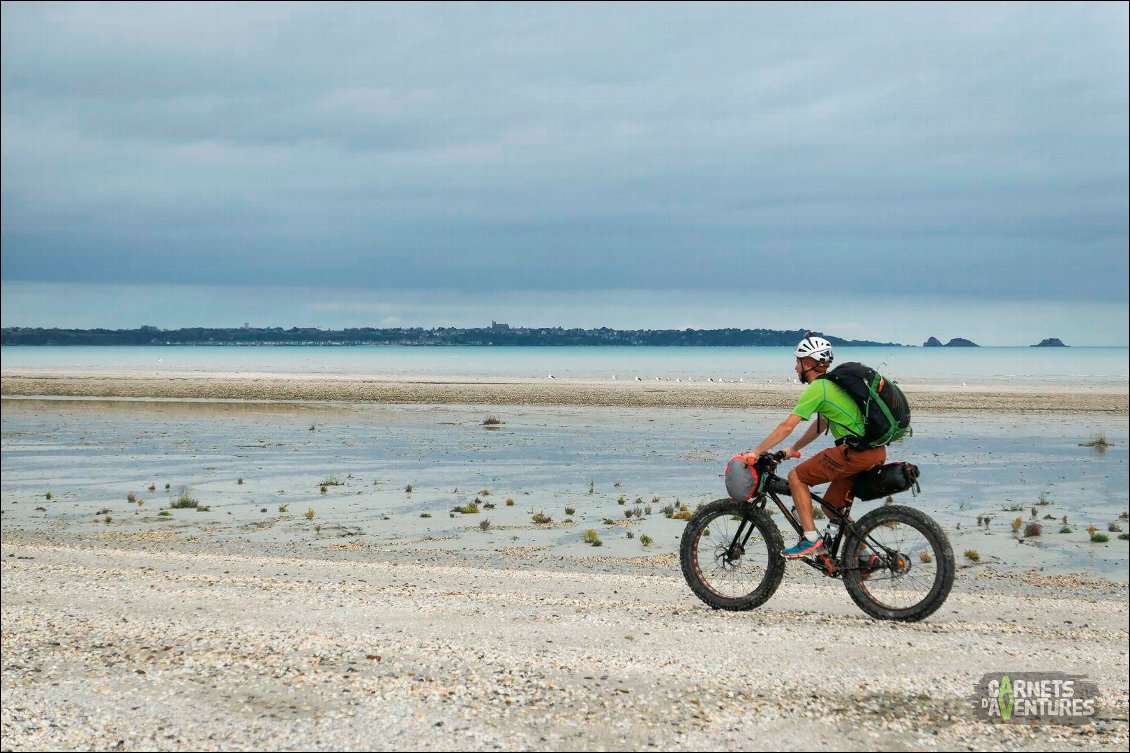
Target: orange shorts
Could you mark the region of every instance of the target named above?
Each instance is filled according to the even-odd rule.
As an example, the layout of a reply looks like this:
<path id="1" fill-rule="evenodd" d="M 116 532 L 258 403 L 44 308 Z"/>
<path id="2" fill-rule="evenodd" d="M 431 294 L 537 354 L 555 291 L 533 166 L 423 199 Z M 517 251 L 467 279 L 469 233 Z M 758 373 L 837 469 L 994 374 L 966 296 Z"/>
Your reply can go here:
<path id="1" fill-rule="evenodd" d="M 798 465 L 794 470 L 801 482 L 810 487 L 831 482 L 823 497 L 830 504 L 841 509 L 851 500 L 852 478 L 859 473 L 877 467 L 886 461 L 886 448 L 882 446 L 863 450 L 854 450 L 846 444 L 840 444 L 824 450 Z"/>

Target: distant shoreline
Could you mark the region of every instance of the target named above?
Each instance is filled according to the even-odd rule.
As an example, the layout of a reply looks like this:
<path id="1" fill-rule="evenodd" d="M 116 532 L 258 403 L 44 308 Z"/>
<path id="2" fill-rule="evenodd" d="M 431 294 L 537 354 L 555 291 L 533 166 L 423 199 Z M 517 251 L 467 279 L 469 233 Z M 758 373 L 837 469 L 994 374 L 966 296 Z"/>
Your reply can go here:
<path id="1" fill-rule="evenodd" d="M 799 388 L 734 383 L 610 382 L 565 379 L 551 380 L 510 378 L 484 379 L 331 376 L 306 374 L 218 373 L 168 374 L 48 370 L 4 370 L 0 376 L 0 393 L 5 397 L 48 397 L 183 400 L 498 405 L 541 405 L 607 407 L 668 407 L 749 409 L 792 408 Z M 1130 403 L 1126 389 L 1109 388 L 1083 389 L 904 387 L 914 411 L 936 412 L 1047 413 L 1053 412 L 1127 414 Z"/>

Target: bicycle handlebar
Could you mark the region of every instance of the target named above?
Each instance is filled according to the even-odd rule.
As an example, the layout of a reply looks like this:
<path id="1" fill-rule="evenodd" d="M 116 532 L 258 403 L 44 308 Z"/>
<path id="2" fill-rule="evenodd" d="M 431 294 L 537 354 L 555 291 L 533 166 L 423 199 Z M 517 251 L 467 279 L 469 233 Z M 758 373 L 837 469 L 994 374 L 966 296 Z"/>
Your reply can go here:
<path id="1" fill-rule="evenodd" d="M 784 450 L 773 453 L 763 453 L 758 457 L 759 461 L 764 461 L 770 463 L 774 466 L 786 459 L 786 454 Z"/>

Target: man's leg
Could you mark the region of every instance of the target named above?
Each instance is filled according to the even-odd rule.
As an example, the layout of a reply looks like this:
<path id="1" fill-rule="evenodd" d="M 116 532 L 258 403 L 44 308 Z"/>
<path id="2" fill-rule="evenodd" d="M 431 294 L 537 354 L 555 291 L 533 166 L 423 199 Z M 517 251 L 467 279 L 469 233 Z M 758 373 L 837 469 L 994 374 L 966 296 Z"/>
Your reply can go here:
<path id="1" fill-rule="evenodd" d="M 842 475 L 832 480 L 824 496 L 824 500 L 841 511 L 849 504 L 852 497 L 853 480 L 856 474 L 875 468 L 886 461 L 886 447 L 881 447 L 858 450 L 844 449 L 843 462 L 841 469 Z"/>
<path id="2" fill-rule="evenodd" d="M 853 451 L 845 445 L 839 445 L 824 450 L 792 469 L 788 475 L 790 490 L 804 534 L 804 540 L 784 551 L 786 557 L 802 556 L 818 551 L 820 539 L 814 522 L 810 487 L 832 482 L 825 497 L 826 501 L 842 510 L 851 494 L 852 477 L 857 473 L 882 463 L 885 458 L 885 448 L 878 448 L 861 451 Z"/>
<path id="3" fill-rule="evenodd" d="M 795 545 L 784 550 L 783 555 L 790 558 L 816 553 L 822 546 L 822 541 L 814 522 L 810 487 L 831 481 L 842 476 L 843 461 L 841 447 L 832 447 L 821 452 L 792 469 L 787 476 L 792 498 L 803 532 L 803 539 Z"/>
<path id="4" fill-rule="evenodd" d="M 815 526 L 812 506 L 811 491 L 808 485 L 801 481 L 797 473 L 797 468 L 792 468 L 789 473 L 787 478 L 793 503 L 804 532 L 815 531 Z"/>

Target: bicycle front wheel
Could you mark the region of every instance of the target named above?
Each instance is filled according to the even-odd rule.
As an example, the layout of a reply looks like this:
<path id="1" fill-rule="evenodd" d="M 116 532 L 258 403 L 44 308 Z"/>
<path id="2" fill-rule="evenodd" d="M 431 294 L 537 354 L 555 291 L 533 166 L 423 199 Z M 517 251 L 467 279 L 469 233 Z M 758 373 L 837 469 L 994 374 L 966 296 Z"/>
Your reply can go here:
<path id="1" fill-rule="evenodd" d="M 740 611 L 756 608 L 770 598 L 779 586 L 785 570 L 785 563 L 781 555 L 783 541 L 777 526 L 765 512 L 746 503 L 723 499 L 705 505 L 693 515 L 683 532 L 680 548 L 680 558 L 683 574 L 692 591 L 705 603 L 713 608 Z"/>
<path id="2" fill-rule="evenodd" d="M 853 601 L 866 613 L 878 619 L 905 621 L 919 621 L 932 614 L 943 604 L 951 589 L 956 568 L 950 542 L 938 524 L 922 512 L 913 508 L 892 505 L 878 508 L 863 516 L 856 525 L 857 535 L 849 536 L 845 543 L 842 558 L 844 584 Z"/>

